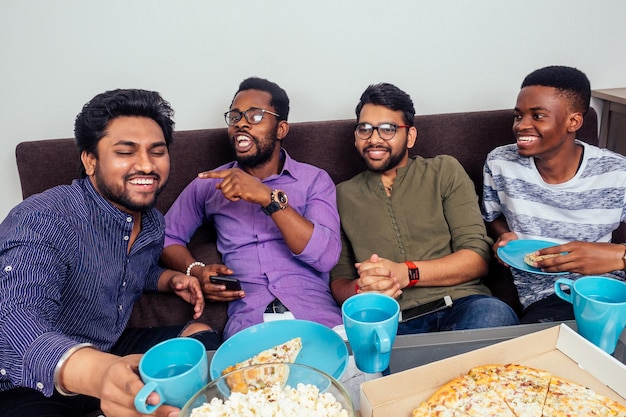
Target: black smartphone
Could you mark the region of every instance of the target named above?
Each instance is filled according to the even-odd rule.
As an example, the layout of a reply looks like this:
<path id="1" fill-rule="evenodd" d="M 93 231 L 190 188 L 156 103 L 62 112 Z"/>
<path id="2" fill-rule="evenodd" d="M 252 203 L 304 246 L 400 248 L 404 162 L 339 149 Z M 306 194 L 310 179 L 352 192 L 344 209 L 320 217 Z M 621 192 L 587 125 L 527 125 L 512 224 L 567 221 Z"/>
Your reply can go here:
<path id="1" fill-rule="evenodd" d="M 210 282 L 214 284 L 225 285 L 226 290 L 236 291 L 241 289 L 240 283 L 238 279 L 226 276 L 210 276 Z"/>
<path id="2" fill-rule="evenodd" d="M 443 298 L 430 302 L 420 305 L 416 307 L 401 311 L 400 323 L 406 322 L 422 316 L 432 312 L 438 311 L 449 307 L 453 304 L 452 300 L 450 296 L 444 296 Z"/>

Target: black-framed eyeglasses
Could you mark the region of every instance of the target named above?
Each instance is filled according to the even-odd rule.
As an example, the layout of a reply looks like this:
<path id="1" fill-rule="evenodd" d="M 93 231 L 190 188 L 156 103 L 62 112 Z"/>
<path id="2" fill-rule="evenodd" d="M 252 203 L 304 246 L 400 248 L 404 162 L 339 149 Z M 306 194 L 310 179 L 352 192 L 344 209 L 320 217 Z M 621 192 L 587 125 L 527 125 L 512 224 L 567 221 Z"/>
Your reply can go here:
<path id="1" fill-rule="evenodd" d="M 236 124 L 240 121 L 243 116 L 247 122 L 254 125 L 259 123 L 263 120 L 265 112 L 266 113 L 273 115 L 276 117 L 281 117 L 276 113 L 268 110 L 252 107 L 243 112 L 236 110 L 232 110 L 225 113 L 224 115 L 227 125 L 232 126 Z"/>
<path id="2" fill-rule="evenodd" d="M 398 128 L 408 128 L 411 126 L 405 125 L 397 125 L 389 123 L 383 123 L 377 126 L 374 126 L 368 123 L 358 123 L 355 128 L 355 136 L 362 140 L 368 140 L 373 134 L 374 130 L 377 130 L 379 137 L 383 140 L 387 141 L 393 139 L 395 136 Z"/>

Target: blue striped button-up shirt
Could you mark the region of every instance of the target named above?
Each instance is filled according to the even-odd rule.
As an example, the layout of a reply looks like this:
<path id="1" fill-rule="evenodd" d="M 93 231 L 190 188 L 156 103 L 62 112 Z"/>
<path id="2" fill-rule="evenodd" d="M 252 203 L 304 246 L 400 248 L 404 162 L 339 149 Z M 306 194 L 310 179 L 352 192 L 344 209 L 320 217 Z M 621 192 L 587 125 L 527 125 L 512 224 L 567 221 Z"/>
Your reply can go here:
<path id="1" fill-rule="evenodd" d="M 0 225 L 0 391 L 20 386 L 36 389 L 47 395 L 53 393 L 53 375 L 55 366 L 65 351 L 79 343 L 90 342 L 103 351 L 108 351 L 118 339 L 127 324 L 134 303 L 144 290 L 156 292 L 159 277 L 163 271 L 158 265 L 164 237 L 164 221 L 162 215 L 154 208 L 143 213 L 141 231 L 129 253 L 128 245 L 133 225 L 132 217 L 113 206 L 96 191 L 88 179 L 74 181 L 71 185 L 59 186 L 29 198 L 14 208 Z"/>

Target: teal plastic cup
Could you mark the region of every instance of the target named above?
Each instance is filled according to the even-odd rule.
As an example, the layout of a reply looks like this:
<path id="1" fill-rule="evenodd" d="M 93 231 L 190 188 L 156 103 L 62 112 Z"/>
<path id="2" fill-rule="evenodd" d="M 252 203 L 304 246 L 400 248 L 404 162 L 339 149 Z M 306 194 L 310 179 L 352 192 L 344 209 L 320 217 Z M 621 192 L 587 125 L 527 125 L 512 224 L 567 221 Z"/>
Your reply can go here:
<path id="1" fill-rule="evenodd" d="M 383 294 L 375 293 L 361 293 L 348 298 L 342 305 L 342 315 L 346 333 L 354 358 L 357 368 L 366 373 L 372 373 L 381 372 L 388 368 L 393 344 L 397 333 L 400 308 L 398 302 L 393 298 Z"/>
<path id="2" fill-rule="evenodd" d="M 572 303 L 576 322 L 579 334 L 611 355 L 615 350 L 620 336 L 626 325 L 626 282 L 607 277 L 597 276 L 588 276 L 573 280 L 560 277 L 555 283 L 555 293 L 564 300 Z M 563 291 L 562 286 L 568 286 L 570 290 L 569 294 Z"/>
<path id="3" fill-rule="evenodd" d="M 139 365 L 139 371 L 141 378 L 145 384 L 136 396 L 134 401 L 136 409 L 143 414 L 152 414 L 161 404 L 173 405 L 181 409 L 191 397 L 208 383 L 208 361 L 205 347 L 202 343 L 195 339 L 187 337 L 179 337 L 164 341 L 150 348 L 141 359 Z M 152 392 L 156 392 L 160 397 L 160 401 L 157 405 L 147 404 L 147 398 Z"/>

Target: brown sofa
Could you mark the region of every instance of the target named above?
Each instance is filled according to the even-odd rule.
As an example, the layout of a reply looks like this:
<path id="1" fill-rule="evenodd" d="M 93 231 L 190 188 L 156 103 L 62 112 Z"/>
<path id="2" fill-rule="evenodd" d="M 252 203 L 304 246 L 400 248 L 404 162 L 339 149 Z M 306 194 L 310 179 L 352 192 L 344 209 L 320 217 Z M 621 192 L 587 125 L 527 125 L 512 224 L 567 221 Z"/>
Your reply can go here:
<path id="1" fill-rule="evenodd" d="M 419 133 L 417 142 L 411 153 L 428 157 L 440 154 L 451 154 L 461 162 L 476 185 L 477 195 L 482 193 L 482 167 L 487 153 L 494 147 L 513 142 L 512 127 L 513 115 L 511 110 L 484 111 L 417 116 L 415 121 Z M 336 183 L 348 179 L 365 168 L 353 145 L 354 119 L 292 123 L 283 145 L 295 159 L 315 165 L 326 170 Z M 226 127 L 213 129 L 177 131 L 171 149 L 171 175 L 169 183 L 159 199 L 157 207 L 165 213 L 182 189 L 201 171 L 209 170 L 233 159 L 227 140 Z M 78 174 L 79 156 L 72 139 L 51 139 L 19 143 L 16 149 L 17 164 L 24 198 L 56 185 L 70 183 Z M 191 310 L 187 304 L 172 294 L 145 294 L 136 305 L 129 326 L 144 327 L 185 323 L 191 318 Z M 220 257 L 215 245 L 215 233 L 211 225 L 205 225 L 193 238 L 190 247 L 197 259 L 206 263 L 220 262 Z M 485 281 L 494 294 L 516 307 L 519 301 L 508 272 L 493 261 L 490 275 Z M 226 321 L 226 309 L 224 303 L 208 303 L 202 319 L 218 331 L 222 331 Z M 588 142 L 597 145 L 597 114 L 591 109 L 578 136 Z"/>

